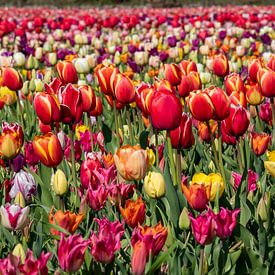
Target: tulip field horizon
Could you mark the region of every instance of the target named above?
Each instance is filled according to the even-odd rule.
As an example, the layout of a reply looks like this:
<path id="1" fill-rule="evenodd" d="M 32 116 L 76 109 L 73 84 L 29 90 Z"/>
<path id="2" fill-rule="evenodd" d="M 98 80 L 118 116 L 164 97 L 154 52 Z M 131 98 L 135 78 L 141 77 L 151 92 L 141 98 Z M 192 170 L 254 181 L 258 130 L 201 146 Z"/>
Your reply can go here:
<path id="1" fill-rule="evenodd" d="M 136 1 L 49 1 L 48 5 L 58 5 L 58 8 L 42 7 L 43 1 L 18 1 L 6 2 L 0 9 L 0 275 L 127 274 L 143 275 L 164 274 L 180 275 L 227 274 L 274 275 L 275 269 L 275 6 L 261 1 L 239 1 L 240 6 L 228 5 L 228 1 L 195 1 L 185 6 L 179 1 L 143 1 L 136 7 L 129 7 Z M 226 6 L 207 6 L 220 3 Z M 99 6 L 106 3 L 114 6 Z"/>

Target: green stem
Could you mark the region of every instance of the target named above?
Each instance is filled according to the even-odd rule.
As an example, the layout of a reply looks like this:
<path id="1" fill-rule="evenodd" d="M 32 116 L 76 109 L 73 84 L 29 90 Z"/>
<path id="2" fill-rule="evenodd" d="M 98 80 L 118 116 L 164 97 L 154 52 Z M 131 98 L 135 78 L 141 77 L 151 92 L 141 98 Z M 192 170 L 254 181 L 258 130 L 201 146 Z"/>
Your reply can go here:
<path id="1" fill-rule="evenodd" d="M 178 180 L 178 183 L 181 183 L 181 153 L 180 149 L 177 149 L 177 155 L 176 168 Z"/>
<path id="2" fill-rule="evenodd" d="M 200 251 L 200 255 L 199 268 L 199 275 L 203 275 L 204 273 L 203 269 L 204 259 L 204 246 L 203 246 Z"/>
<path id="3" fill-rule="evenodd" d="M 221 123 L 222 122 L 218 121 L 218 150 L 219 164 L 220 172 L 223 178 L 225 184 L 227 187 L 226 182 L 226 177 L 223 163 L 222 152 L 222 138 L 221 127 Z"/>
<path id="4" fill-rule="evenodd" d="M 218 161 L 218 156 L 215 144 L 214 137 L 213 137 L 209 121 L 205 122 L 207 123 L 207 127 L 210 135 L 212 147 L 213 152 L 214 156 L 214 163 L 217 170 L 219 166 L 218 167 L 219 162 Z"/>
<path id="5" fill-rule="evenodd" d="M 130 138 L 130 142 L 132 146 L 133 144 L 133 131 L 132 124 L 131 120 L 130 113 L 129 109 L 127 107 L 126 113 L 127 119 L 127 123 L 129 128 Z"/>
<path id="6" fill-rule="evenodd" d="M 274 150 L 275 146 L 275 105 L 274 107 L 275 102 L 275 98 L 273 97 L 271 100 L 272 116 L 272 125 L 273 129 L 272 136 L 272 147 Z"/>
<path id="7" fill-rule="evenodd" d="M 72 170 L 73 184 L 76 189 L 76 174 L 75 159 L 74 142 L 74 133 L 71 125 L 70 132 L 71 148 L 71 154 Z"/>
<path id="8" fill-rule="evenodd" d="M 262 122 L 259 116 L 259 113 L 258 106 L 255 107 L 256 111 L 256 120 L 259 126 L 259 129 L 261 133 L 263 130 Z"/>
<path id="9" fill-rule="evenodd" d="M 170 131 L 167 131 L 168 150 L 169 162 L 172 175 L 172 178 L 174 186 L 177 186 L 177 178 L 175 166 L 173 155 L 172 143 L 171 142 Z"/>
<path id="10" fill-rule="evenodd" d="M 120 146 L 120 138 L 118 126 L 118 117 L 116 105 L 116 101 L 114 100 L 113 106 L 114 114 L 115 123 L 115 127 L 117 138 L 117 143 L 119 149 Z"/>
<path id="11" fill-rule="evenodd" d="M 90 116 L 87 112 L 88 125 L 90 133 L 91 150 L 93 153 L 94 149 L 93 136 L 92 125 Z"/>
<path id="12" fill-rule="evenodd" d="M 242 137 L 240 137 L 238 142 L 238 146 L 237 146 L 239 157 L 241 172 L 243 172 L 245 165 L 244 149 L 243 146 L 244 146 Z"/>
<path id="13" fill-rule="evenodd" d="M 156 167 L 159 167 L 159 161 L 158 146 L 158 132 L 155 128 L 154 130 L 155 137 L 155 141 L 156 155 Z"/>
<path id="14" fill-rule="evenodd" d="M 17 102 L 19 110 L 19 113 L 21 125 L 23 132 L 25 132 L 24 120 L 23 115 L 23 111 L 22 106 L 20 102 L 20 98 L 18 94 L 17 96 Z"/>

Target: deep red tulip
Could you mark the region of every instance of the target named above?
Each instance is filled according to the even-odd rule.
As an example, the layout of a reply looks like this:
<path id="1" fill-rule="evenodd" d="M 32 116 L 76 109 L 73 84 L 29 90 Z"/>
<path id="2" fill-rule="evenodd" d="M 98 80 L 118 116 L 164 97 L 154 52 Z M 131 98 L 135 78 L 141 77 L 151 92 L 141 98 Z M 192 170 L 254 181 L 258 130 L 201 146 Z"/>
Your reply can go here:
<path id="1" fill-rule="evenodd" d="M 257 82 L 257 75 L 260 68 L 262 68 L 262 65 L 260 60 L 258 59 L 254 59 L 249 63 L 248 68 L 248 73 L 250 77 L 253 81 Z"/>
<path id="2" fill-rule="evenodd" d="M 176 86 L 180 84 L 181 80 L 181 74 L 182 74 L 180 69 L 176 64 L 172 63 L 173 64 L 165 64 L 164 67 L 164 78 L 170 82 L 172 86 Z"/>
<path id="3" fill-rule="evenodd" d="M 103 109 L 102 102 L 100 97 L 96 97 L 96 104 L 94 109 L 90 111 L 90 115 L 92 116 L 96 116 L 96 117 L 101 115 L 103 111 Z"/>
<path id="4" fill-rule="evenodd" d="M 82 85 L 84 86 L 80 86 L 79 89 L 81 94 L 82 102 L 82 108 L 83 112 L 89 112 L 92 110 L 96 107 L 96 97 L 94 92 L 91 86 L 87 85 Z"/>
<path id="5" fill-rule="evenodd" d="M 68 61 L 59 61 L 56 65 L 57 72 L 60 79 L 64 84 L 68 84 L 69 83 L 73 84 L 77 83 L 78 79 L 78 77 L 76 69 L 73 63 L 72 63 Z"/>
<path id="6" fill-rule="evenodd" d="M 154 88 L 150 87 L 150 85 L 147 85 L 144 83 L 137 88 L 135 96 L 135 101 L 138 107 L 142 112 L 142 113 L 145 117 L 149 117 L 147 116 L 150 115 L 150 111 L 149 108 L 152 102 L 152 100 L 155 90 Z"/>

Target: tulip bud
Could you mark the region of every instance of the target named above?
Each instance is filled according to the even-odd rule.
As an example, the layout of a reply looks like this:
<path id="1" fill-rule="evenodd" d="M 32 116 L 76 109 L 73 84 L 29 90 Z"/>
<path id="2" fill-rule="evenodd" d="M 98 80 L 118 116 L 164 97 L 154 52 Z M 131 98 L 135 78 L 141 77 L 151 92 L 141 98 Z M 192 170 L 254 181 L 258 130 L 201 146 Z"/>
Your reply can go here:
<path id="1" fill-rule="evenodd" d="M 15 62 L 15 66 L 21 67 L 24 66 L 26 59 L 24 54 L 20 52 L 16 52 L 18 53 L 14 53 L 13 58 Z"/>
<path id="2" fill-rule="evenodd" d="M 23 264 L 25 263 L 26 255 L 22 245 L 20 243 L 18 244 L 17 244 L 14 248 L 12 252 L 13 255 L 20 258 L 20 262 Z"/>
<path id="3" fill-rule="evenodd" d="M 22 91 L 25 96 L 27 96 L 29 93 L 29 81 L 25 81 L 23 84 Z"/>
<path id="4" fill-rule="evenodd" d="M 64 195 L 67 191 L 68 189 L 68 185 L 67 181 L 66 176 L 62 170 L 58 169 L 52 176 L 52 186 L 54 191 L 56 195 L 60 196 Z"/>
<path id="5" fill-rule="evenodd" d="M 144 182 L 144 188 L 145 192 L 149 197 L 154 198 L 159 198 L 165 195 L 166 190 L 164 178 L 162 174 L 157 172 L 149 172 L 147 176 L 145 177 Z"/>
<path id="6" fill-rule="evenodd" d="M 268 221 L 269 217 L 270 205 L 270 194 L 269 192 L 265 192 L 263 196 L 260 200 L 257 207 L 257 214 L 260 219 L 265 222 Z"/>
<path id="7" fill-rule="evenodd" d="M 34 68 L 34 58 L 31 54 L 28 58 L 27 62 L 26 63 L 26 69 L 31 70 Z"/>
<path id="8" fill-rule="evenodd" d="M 29 91 L 34 92 L 36 88 L 35 84 L 35 80 L 32 78 L 29 82 Z"/>
<path id="9" fill-rule="evenodd" d="M 180 215 L 179 220 L 179 228 L 183 230 L 188 230 L 190 227 L 190 222 L 188 209 L 185 207 L 184 207 Z"/>
<path id="10" fill-rule="evenodd" d="M 44 86 L 43 81 L 39 79 L 35 79 L 35 91 L 38 92 L 42 92 L 44 88 Z"/>
<path id="11" fill-rule="evenodd" d="M 26 207 L 25 206 L 25 200 L 23 194 L 20 192 L 18 192 L 15 198 L 14 202 L 17 204 L 22 208 Z"/>

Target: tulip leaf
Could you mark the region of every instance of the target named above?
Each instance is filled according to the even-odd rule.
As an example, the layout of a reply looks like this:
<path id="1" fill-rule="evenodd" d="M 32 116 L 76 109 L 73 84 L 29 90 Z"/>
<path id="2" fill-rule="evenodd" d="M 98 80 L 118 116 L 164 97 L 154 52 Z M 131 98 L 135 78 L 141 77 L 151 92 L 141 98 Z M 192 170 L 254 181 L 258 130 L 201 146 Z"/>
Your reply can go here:
<path id="1" fill-rule="evenodd" d="M 246 225 L 250 219 L 251 217 L 251 213 L 250 209 L 247 204 L 245 200 L 242 197 L 240 200 L 240 206 L 241 204 L 240 209 L 241 209 L 240 214 L 240 222 L 243 226 L 247 226 Z"/>
<path id="2" fill-rule="evenodd" d="M 146 148 L 148 145 L 148 140 L 149 132 L 145 130 L 141 132 L 139 139 L 140 146 L 144 149 L 146 149 Z"/>

